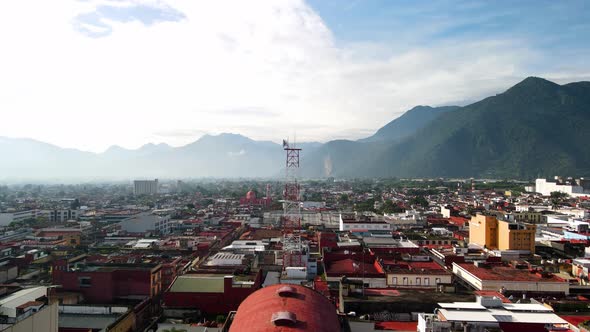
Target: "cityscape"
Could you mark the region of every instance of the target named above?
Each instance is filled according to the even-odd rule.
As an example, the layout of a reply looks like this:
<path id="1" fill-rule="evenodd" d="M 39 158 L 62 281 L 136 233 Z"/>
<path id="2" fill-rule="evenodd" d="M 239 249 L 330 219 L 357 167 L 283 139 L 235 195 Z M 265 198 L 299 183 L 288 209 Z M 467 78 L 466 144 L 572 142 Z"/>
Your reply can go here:
<path id="1" fill-rule="evenodd" d="M 590 3 L 586 0 L 493 1 L 267 0 L 254 1 L 108 0 L 66 0 L 58 2 L 27 0 L 0 3 L 0 302 L 0 332 L 348 332 L 395 331 L 438 332 L 590 332 L 590 62 Z"/>

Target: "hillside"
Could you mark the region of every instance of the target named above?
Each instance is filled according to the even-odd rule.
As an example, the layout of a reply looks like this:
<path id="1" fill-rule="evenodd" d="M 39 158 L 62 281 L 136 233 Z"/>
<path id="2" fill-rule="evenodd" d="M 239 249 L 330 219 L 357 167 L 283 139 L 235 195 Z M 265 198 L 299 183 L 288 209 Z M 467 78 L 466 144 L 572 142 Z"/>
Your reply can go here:
<path id="1" fill-rule="evenodd" d="M 501 94 L 444 114 L 409 138 L 398 144 L 393 145 L 373 161 L 369 172 L 383 176 L 446 176 L 510 178 L 529 178 L 562 174 L 582 176 L 590 174 L 590 119 L 590 82 L 583 82 L 561 85 L 539 78 L 530 77 Z"/>
<path id="2" fill-rule="evenodd" d="M 429 106 L 416 106 L 403 114 L 378 130 L 375 134 L 367 138 L 358 141 L 365 142 L 388 141 L 398 141 L 411 135 L 423 128 L 436 118 L 445 113 L 457 110 L 460 107 L 456 106 L 431 107 Z"/>

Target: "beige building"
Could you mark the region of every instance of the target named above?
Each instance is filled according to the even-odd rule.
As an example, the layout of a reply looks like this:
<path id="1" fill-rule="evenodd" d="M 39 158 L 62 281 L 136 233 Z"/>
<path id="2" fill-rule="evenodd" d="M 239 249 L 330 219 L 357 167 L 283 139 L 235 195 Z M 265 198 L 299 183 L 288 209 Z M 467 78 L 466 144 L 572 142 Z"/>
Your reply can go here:
<path id="1" fill-rule="evenodd" d="M 48 288 L 43 286 L 38 287 L 26 288 L 7 295 L 0 299 L 0 314 L 4 317 L 0 323 L 0 331 L 15 332 L 58 332 L 58 302 L 50 304 L 47 302 Z"/>
<path id="2" fill-rule="evenodd" d="M 489 249 L 498 250 L 525 250 L 535 253 L 535 239 L 536 225 L 532 224 L 499 220 L 494 216 L 478 214 L 472 218 L 469 224 L 469 235 L 470 243 L 476 244 Z"/>

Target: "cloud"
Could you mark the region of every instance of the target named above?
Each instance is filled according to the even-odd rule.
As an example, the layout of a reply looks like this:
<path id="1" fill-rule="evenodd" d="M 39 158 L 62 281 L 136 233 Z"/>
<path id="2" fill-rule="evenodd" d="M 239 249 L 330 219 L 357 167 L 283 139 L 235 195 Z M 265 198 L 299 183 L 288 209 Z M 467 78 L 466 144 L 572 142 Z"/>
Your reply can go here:
<path id="1" fill-rule="evenodd" d="M 484 96 L 500 92 L 526 76 L 550 73 L 564 80 L 572 73 L 582 76 L 589 72 L 585 66 L 563 70 L 530 70 L 531 63 L 542 64 L 545 55 L 521 38 L 447 39 L 422 45 L 406 44 L 411 38 L 406 34 L 402 40 L 349 42 L 337 39 L 321 17 L 306 3 L 300 0 L 218 1 L 22 1 L 0 2 L 0 133 L 4 136 L 30 137 L 63 146 L 99 152 L 114 143 L 132 149 L 151 141 L 164 141 L 172 145 L 188 144 L 204 133 L 238 132 L 251 138 L 278 142 L 283 138 L 296 134 L 298 141 L 324 141 L 335 138 L 361 139 L 417 104 L 441 105 L 468 102 Z M 441 19 L 441 24 L 451 24 Z"/>
<path id="2" fill-rule="evenodd" d="M 112 22 L 119 22 L 126 23 L 134 21 L 138 21 L 147 26 L 160 22 L 170 21 L 174 22 L 184 19 L 185 15 L 161 1 L 139 1 L 94 1 L 95 5 L 91 12 L 83 13 L 76 16 L 72 22 L 76 30 L 90 37 L 104 37 L 112 34 Z"/>

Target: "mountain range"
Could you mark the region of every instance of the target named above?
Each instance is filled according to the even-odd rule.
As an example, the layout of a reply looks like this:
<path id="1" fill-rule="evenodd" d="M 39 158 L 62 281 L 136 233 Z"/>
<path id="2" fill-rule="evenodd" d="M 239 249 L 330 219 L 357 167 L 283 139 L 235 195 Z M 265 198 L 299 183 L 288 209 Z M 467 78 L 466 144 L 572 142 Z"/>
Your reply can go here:
<path id="1" fill-rule="evenodd" d="M 590 82 L 579 82 L 561 85 L 537 77 L 529 77 L 502 93 L 462 107 L 456 106 L 432 107 L 418 105 L 381 128 L 372 136 L 358 141 L 336 140 L 322 144 L 315 142 L 297 144 L 303 149 L 301 176 L 313 178 L 332 176 L 339 177 L 472 177 L 528 179 L 541 176 L 564 175 L 579 176 L 590 175 Z M 233 177 L 276 177 L 282 175 L 281 168 L 284 163 L 284 153 L 280 145 L 269 141 L 256 141 L 237 134 L 221 134 L 216 136 L 206 135 L 194 142 L 181 147 L 174 147 L 164 144 L 147 144 L 135 150 L 114 146 L 99 154 L 71 149 L 65 149 L 35 140 L 0 137 L 0 180 L 17 179 L 87 179 Z"/>

